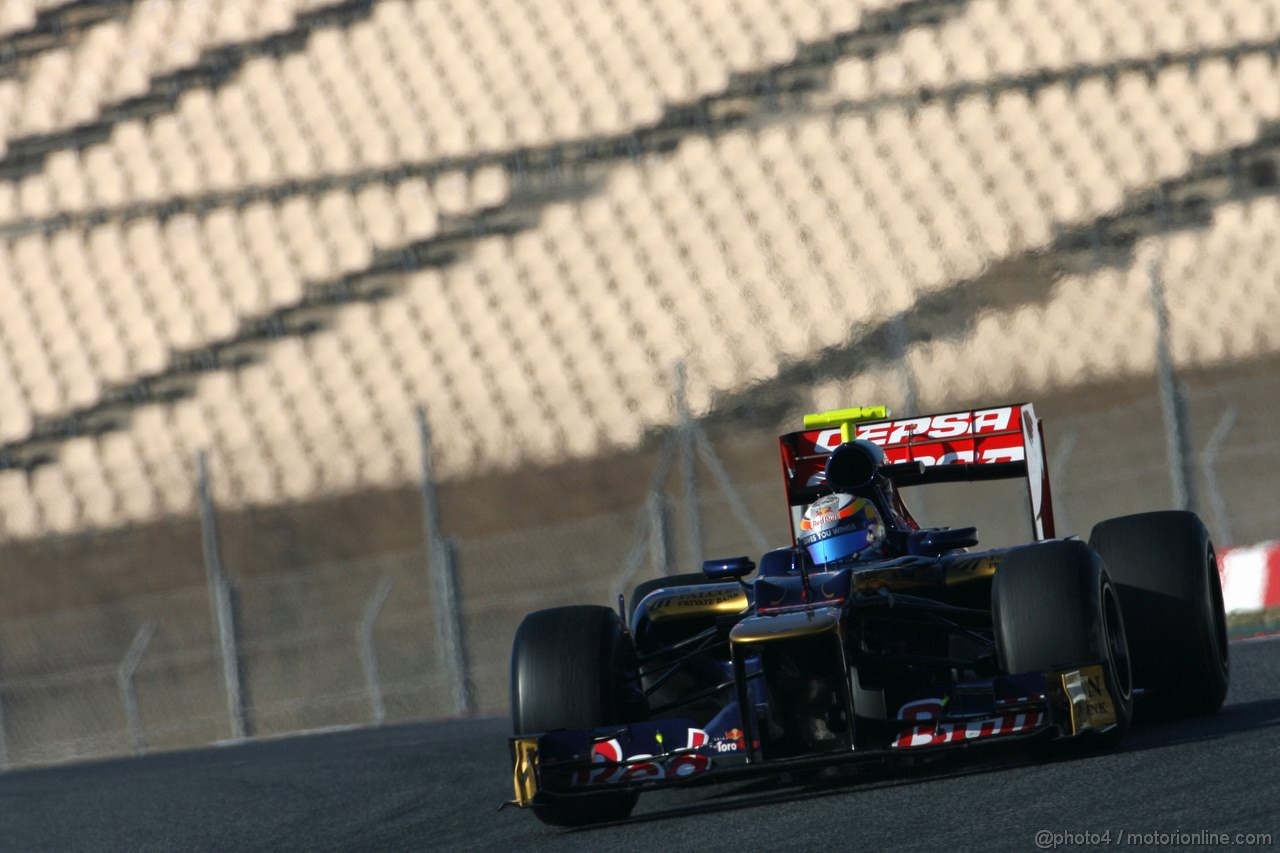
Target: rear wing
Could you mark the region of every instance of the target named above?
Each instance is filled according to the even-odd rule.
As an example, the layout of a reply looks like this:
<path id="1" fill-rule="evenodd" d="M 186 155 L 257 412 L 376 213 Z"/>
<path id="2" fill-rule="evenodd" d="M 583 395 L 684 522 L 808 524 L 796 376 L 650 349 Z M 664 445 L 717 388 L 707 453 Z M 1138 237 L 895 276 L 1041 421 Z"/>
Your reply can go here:
<path id="1" fill-rule="evenodd" d="M 892 420 L 884 407 L 837 410 L 805 416 L 806 430 L 779 436 L 785 489 L 791 512 L 793 540 L 798 509 L 830 490 L 825 486 L 825 467 L 828 454 L 841 443 L 857 438 L 870 441 L 883 448 L 888 465 L 898 468 L 887 472 L 896 485 L 908 485 L 1017 478 L 1026 477 L 1033 530 L 1037 540 L 1055 537 L 1050 488 L 1041 421 L 1036 417 L 1032 404 L 1026 403 Z"/>

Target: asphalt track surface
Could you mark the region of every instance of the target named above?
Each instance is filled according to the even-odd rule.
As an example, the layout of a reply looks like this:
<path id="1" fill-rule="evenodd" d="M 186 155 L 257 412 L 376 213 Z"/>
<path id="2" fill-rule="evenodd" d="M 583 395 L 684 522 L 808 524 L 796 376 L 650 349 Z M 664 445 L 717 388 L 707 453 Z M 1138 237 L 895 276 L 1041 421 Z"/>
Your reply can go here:
<path id="1" fill-rule="evenodd" d="M 994 763 L 968 761 L 897 777 L 873 777 L 800 789 L 771 780 L 652 793 L 643 798 L 634 818 L 622 823 L 572 832 L 543 827 L 528 813 L 496 807 L 510 796 L 505 720 L 491 719 L 394 726 L 0 774 L 0 849 L 18 851 L 60 850 L 498 850 L 532 848 L 563 850 L 807 850 L 886 849 L 1035 850 L 1037 832 L 1111 834 L 1111 843 L 1064 844 L 1057 849 L 1137 848 L 1124 833 L 1271 833 L 1272 842 L 1253 849 L 1280 847 L 1280 640 L 1233 643 L 1231 691 L 1226 708 L 1215 717 L 1136 729 L 1117 754 L 1038 765 L 1013 754 Z"/>

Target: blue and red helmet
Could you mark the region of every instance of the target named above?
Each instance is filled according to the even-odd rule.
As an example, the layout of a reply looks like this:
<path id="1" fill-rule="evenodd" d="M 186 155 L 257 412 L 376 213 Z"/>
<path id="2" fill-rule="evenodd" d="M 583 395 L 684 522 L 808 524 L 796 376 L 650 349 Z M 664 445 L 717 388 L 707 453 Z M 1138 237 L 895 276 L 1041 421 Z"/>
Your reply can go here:
<path id="1" fill-rule="evenodd" d="M 886 528 L 879 512 L 871 500 L 844 493 L 837 493 L 821 497 L 809 505 L 804 511 L 797 540 L 799 545 L 805 548 L 816 566 L 882 553 L 886 537 Z"/>

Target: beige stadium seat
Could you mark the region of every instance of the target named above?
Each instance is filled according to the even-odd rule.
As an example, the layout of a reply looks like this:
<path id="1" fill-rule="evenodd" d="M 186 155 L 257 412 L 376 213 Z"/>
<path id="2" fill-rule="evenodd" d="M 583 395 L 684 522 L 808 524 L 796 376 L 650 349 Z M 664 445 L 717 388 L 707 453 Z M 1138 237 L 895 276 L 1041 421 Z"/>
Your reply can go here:
<path id="1" fill-rule="evenodd" d="M 32 537 L 45 532 L 45 527 L 41 512 L 30 487 L 27 475 L 21 471 L 0 471 L 0 521 L 6 534 L 13 537 Z"/>
<path id="2" fill-rule="evenodd" d="M 420 95 L 412 90 L 407 73 L 383 23 L 376 19 L 388 4 L 380 4 L 374 10 L 374 20 L 357 24 L 349 30 L 350 52 L 369 80 L 372 95 L 378 100 L 383 114 L 389 122 L 390 148 L 399 162 L 423 159 L 428 153 L 425 125 L 429 124 Z"/>
<path id="3" fill-rule="evenodd" d="M 73 493 L 71 498 L 78 506 L 82 515 L 76 522 L 77 526 L 107 527 L 117 523 L 120 516 L 117 497 L 108 479 L 94 439 L 86 437 L 71 439 L 63 446 L 58 465 L 66 470 L 67 489 Z"/>
<path id="4" fill-rule="evenodd" d="M 195 90 L 184 96 L 181 129 L 189 146 L 194 168 L 198 171 L 198 179 L 190 179 L 191 191 L 215 191 L 236 186 L 244 177 L 240 157 L 228 139 L 228 133 L 236 131 L 221 122 L 216 110 L 215 94 L 206 90 Z M 190 140 L 199 140 L 199 144 L 191 144 Z"/>
<path id="5" fill-rule="evenodd" d="M 29 29 L 35 24 L 40 5 L 39 0 L 13 0 L 0 6 L 0 35 L 7 35 Z"/>
<path id="6" fill-rule="evenodd" d="M 83 521 L 84 508 L 72 488 L 69 475 L 65 467 L 61 464 L 41 466 L 35 469 L 30 476 L 32 498 L 39 507 L 39 518 L 45 531 L 57 534 L 72 533 Z"/>
<path id="7" fill-rule="evenodd" d="M 1055 3 L 1042 0 L 981 0 L 969 4 L 939 26 L 908 31 L 890 51 L 872 59 L 850 58 L 838 63 L 833 76 L 836 91 L 852 100 L 908 91 L 921 85 L 977 83 L 1039 71 L 1056 71 L 1075 66 L 1096 67 L 1127 60 L 1155 57 L 1158 53 L 1220 47 L 1246 39 L 1262 41 L 1280 34 L 1280 18 L 1262 13 L 1252 0 L 1197 0 L 1167 8 L 1141 2 L 1116 2 L 1112 0 L 1069 0 Z M 939 62 L 951 70 L 943 81 L 937 80 Z M 889 73 L 868 73 L 873 66 Z"/>
<path id="8" fill-rule="evenodd" d="M 67 309 L 74 322 L 85 350 L 89 369 L 103 381 L 116 382 L 128 380 L 132 366 L 119 325 L 119 318 L 114 307 L 114 294 L 109 282 L 99 278 L 92 268 L 82 235 L 74 232 L 61 232 L 50 238 L 47 248 L 56 279 L 67 304 Z"/>
<path id="9" fill-rule="evenodd" d="M 421 240 L 438 232 L 439 212 L 435 204 L 431 187 L 424 178 L 410 178 L 395 185 L 393 190 L 406 241 Z"/>
<path id="10" fill-rule="evenodd" d="M 297 389 L 313 389 L 314 382 L 312 365 L 307 361 L 302 341 L 294 339 L 281 340 L 279 347 L 266 362 L 245 367 L 237 374 L 237 390 L 242 396 L 241 404 L 248 413 L 252 430 L 269 436 L 288 435 L 306 429 L 324 429 L 329 425 L 330 415 L 327 404 L 317 391 L 312 390 L 310 394 L 299 394 Z M 298 434 L 302 449 L 307 446 L 306 435 Z M 263 443 L 261 434 L 257 440 Z"/>
<path id="11" fill-rule="evenodd" d="M 113 488 L 118 498 L 119 517 L 111 521 L 118 524 L 120 520 L 138 520 L 151 518 L 160 508 L 153 479 L 153 473 L 146 459 L 140 453 L 135 436 L 127 431 L 105 434 L 99 441 L 98 448 L 105 479 Z M 155 407 L 134 414 L 133 428 L 138 434 L 151 436 L 151 442 L 163 441 L 165 435 L 156 428 L 168 430 L 168 424 L 163 422 L 163 414 Z"/>
<path id="12" fill-rule="evenodd" d="M 28 307 L 6 292 L 4 299 L 9 316 L 14 318 L 11 329 L 9 341 L 14 361 L 14 369 L 25 394 L 26 405 L 34 416 L 45 416 L 60 410 L 64 404 L 64 393 L 55 367 L 36 326 L 28 319 L 26 323 L 19 322 L 20 318 L 30 317 Z"/>
<path id="13" fill-rule="evenodd" d="M 241 387 L 244 374 L 221 372 L 205 377 L 199 394 L 206 399 L 220 401 L 216 404 L 205 407 L 211 418 L 211 433 L 215 436 L 223 469 L 234 479 L 233 487 L 237 502 L 260 504 L 280 500 L 278 473 L 271 450 L 279 441 L 272 441 L 262 432 L 262 422 L 251 417 L 245 405 L 246 399 Z M 256 398 L 265 406 L 275 399 L 274 388 L 262 388 Z"/>
<path id="14" fill-rule="evenodd" d="M 275 211 L 278 228 L 285 243 L 283 247 L 288 262 L 298 266 L 294 272 L 303 282 L 321 280 L 337 273 L 339 269 L 334 256 L 337 248 L 329 243 L 313 200 L 306 196 L 295 196 L 284 201 Z"/>
<path id="15" fill-rule="evenodd" d="M 760 48 L 754 61 L 755 65 L 782 65 L 794 60 L 796 35 L 788 27 L 787 16 L 781 8 L 770 0 L 744 0 L 736 8 L 744 26 L 751 34 L 751 38 Z"/>
<path id="16" fill-rule="evenodd" d="M 149 296 L 140 287 L 140 281 L 132 266 L 122 232 L 118 225 L 108 224 L 91 230 L 85 235 L 86 265 L 94 272 L 84 286 L 97 289 L 104 301 L 109 299 L 120 321 L 121 344 L 129 356 L 127 371 L 134 374 L 150 373 L 159 369 L 167 357 L 166 348 L 157 333 Z"/>
<path id="17" fill-rule="evenodd" d="M 251 59 L 213 97 L 234 133 L 204 133 L 210 122 L 209 92 L 194 89 L 180 98 L 176 111 L 145 126 L 124 121 L 108 142 L 87 148 L 84 161 L 96 163 L 101 147 L 117 149 L 129 177 L 122 202 L 151 201 L 171 192 L 186 194 L 245 187 L 247 181 L 269 178 L 260 145 L 237 141 L 259 123 L 273 167 L 295 178 L 391 164 L 407 150 L 428 157 L 467 150 L 546 144 L 566 134 L 613 132 L 657 120 L 666 102 L 687 99 L 723 86 L 729 66 L 744 69 L 790 60 L 797 34 L 767 6 L 708 15 L 676 0 L 640 6 L 597 0 L 572 10 L 562 5 L 549 11 L 519 0 L 505 0 L 456 12 L 417 0 L 411 4 L 389 3 L 366 24 L 317 27 L 300 52 Z M 146 23 L 148 4 L 133 11 L 120 36 L 95 40 L 99 53 L 117 44 L 126 57 L 113 84 L 80 97 L 108 101 L 145 92 L 150 77 L 194 61 L 201 51 L 241 36 L 258 37 L 289 25 L 294 9 L 280 15 L 241 0 L 221 7 L 206 3 L 165 8 L 163 19 Z M 701 31 L 712 37 L 750 47 L 710 68 Z M 559 34 L 567 22 L 576 43 L 545 45 L 534 33 Z M 104 62 L 94 54 L 71 64 L 94 69 Z M 559 57 L 585 51 L 588 61 L 568 63 Z M 403 122 L 404 106 L 425 128 Z M 23 115 L 37 115 L 36 104 L 26 103 Z M 229 145 L 242 149 L 238 159 L 228 153 Z M 374 34 L 392 35 L 384 45 Z"/>
<path id="18" fill-rule="evenodd" d="M 317 469 L 318 461 L 308 454 L 309 448 L 294 431 L 295 440 L 276 443 L 271 449 L 272 456 L 279 471 L 279 483 L 282 498 L 286 500 L 295 500 L 310 497 L 316 493 L 321 486 Z M 276 400 L 272 403 L 280 404 L 285 401 Z"/>
<path id="19" fill-rule="evenodd" d="M 336 332 L 344 341 L 350 355 L 350 360 L 360 378 L 356 423 L 357 434 L 378 436 L 382 441 L 362 441 L 355 451 L 362 455 L 365 465 L 364 474 L 368 482 L 385 485 L 392 483 L 410 468 L 408 453 L 411 444 L 412 404 L 405 392 L 404 383 L 394 374 L 392 357 L 385 331 L 377 325 L 378 314 L 371 306 L 359 305 L 342 312 Z"/>
<path id="20" fill-rule="evenodd" d="M 71 61 L 66 88 L 62 91 L 58 122 L 62 127 L 70 127 L 91 122 L 98 116 L 103 102 L 103 89 L 123 47 L 125 32 L 125 25 L 118 21 L 108 21 L 90 29 L 70 51 Z M 35 73 L 28 74 L 24 82 L 30 90 L 48 90 L 46 83 Z"/>
<path id="21" fill-rule="evenodd" d="M 472 353 L 471 344 L 459 322 L 450 322 L 449 318 L 459 316 L 450 291 L 455 288 L 465 288 L 465 279 L 452 272 L 419 273 L 413 276 L 405 297 L 413 303 L 420 321 L 423 346 L 430 355 L 431 372 L 425 377 L 438 392 L 422 402 L 427 403 L 434 430 L 442 430 L 446 422 L 457 428 L 468 421 L 484 423 L 491 416 L 492 404 L 484 388 L 483 370 Z M 431 405 L 442 399 L 448 401 L 445 405 Z"/>
<path id="22" fill-rule="evenodd" d="M 271 176 L 277 180 L 290 176 L 309 173 L 319 165 L 313 161 L 315 153 L 301 132 L 293 112 L 301 107 L 301 103 L 292 103 L 282 90 L 283 72 L 282 64 L 266 58 L 255 58 L 245 63 L 238 81 L 255 121 L 259 122 L 266 149 L 271 152 L 273 166 L 277 173 Z M 219 98 L 233 98 L 234 87 L 225 87 Z"/>
<path id="23" fill-rule="evenodd" d="M 123 202 L 132 203 L 158 200 L 164 193 L 163 179 L 157 165 L 157 158 L 152 150 L 142 123 L 134 121 L 120 123 L 113 134 L 114 147 L 119 167 L 124 175 L 127 195 Z"/>
<path id="24" fill-rule="evenodd" d="M 214 116 L 213 120 L 222 127 L 238 169 L 237 180 L 250 184 L 269 183 L 278 178 L 277 157 L 260 124 L 260 106 L 246 91 L 236 87 L 224 87 L 213 95 L 212 109 Z M 198 123 L 203 109 L 203 98 L 194 94 L 188 98 L 193 102 L 194 121 Z M 217 181 L 212 186 L 221 189 L 230 189 L 235 182 L 228 184 Z M 211 181 L 217 180 L 211 175 Z M 302 157 L 306 152 L 299 152 Z"/>
<path id="25" fill-rule="evenodd" d="M 18 205 L 23 218 L 39 219 L 50 215 L 55 212 L 56 201 L 50 179 L 47 174 L 34 174 L 21 179 L 18 184 L 17 193 Z"/>
<path id="26" fill-rule="evenodd" d="M 379 108 L 376 91 L 371 89 L 367 76 L 360 74 L 359 63 L 351 53 L 344 33 L 336 30 L 324 30 L 316 34 L 312 65 L 316 81 L 324 87 L 324 101 L 328 104 L 338 132 L 347 142 L 351 152 L 351 169 L 387 167 L 392 161 L 392 149 L 389 139 L 389 121 Z"/>
<path id="27" fill-rule="evenodd" d="M 81 161 L 94 205 L 101 207 L 116 207 L 126 200 L 129 194 L 129 186 L 127 178 L 114 151 L 103 148 L 95 148 L 85 152 Z"/>
<path id="28" fill-rule="evenodd" d="M 257 423 L 268 435 L 288 435 L 295 432 L 302 448 L 314 452 L 316 443 L 334 430 L 333 414 L 325 386 L 321 385 L 306 342 L 288 339 L 272 350 L 268 363 L 259 367 L 252 366 L 241 371 L 241 392 L 246 396 L 246 404 L 253 407 Z"/>
<path id="29" fill-rule="evenodd" d="M 250 259 L 266 283 L 269 304 L 275 306 L 291 304 L 301 298 L 303 285 L 303 270 L 296 267 L 292 259 L 280 212 L 266 202 L 257 202 L 246 207 L 241 215 Z"/>
<path id="30" fill-rule="evenodd" d="M 203 452 L 212 454 L 218 450 L 206 401 L 197 396 L 181 399 L 167 407 L 158 407 L 156 415 L 149 421 L 141 419 L 136 414 L 131 428 L 137 436 L 146 435 L 138 430 L 149 425 L 155 438 L 151 442 L 139 441 L 138 446 L 148 465 L 160 474 L 156 479 L 157 490 L 163 504 L 167 506 L 191 506 L 194 494 L 182 495 L 180 491 L 184 483 L 194 482 L 194 468 L 196 453 Z M 212 481 L 216 489 L 221 489 L 223 485 L 215 476 Z"/>
<path id="31" fill-rule="evenodd" d="M 33 414 L 28 405 L 26 392 L 23 386 L 20 360 L 24 354 L 15 341 L 6 335 L 0 338 L 0 441 L 12 441 L 24 437 L 33 427 Z"/>
<path id="32" fill-rule="evenodd" d="M 7 221 L 20 217 L 17 187 L 11 183 L 0 183 L 0 221 Z"/>
<path id="33" fill-rule="evenodd" d="M 154 221 L 138 220 L 129 224 L 125 230 L 125 242 L 130 263 L 137 277 L 144 302 L 153 309 L 156 326 L 162 340 L 167 347 L 184 348 L 195 346 L 200 343 L 194 314 L 189 303 L 189 298 L 167 255 L 163 232 Z"/>
<path id="34" fill-rule="evenodd" d="M 60 212 L 77 212 L 88 206 L 90 194 L 87 178 L 81 165 L 77 152 L 73 150 L 64 150 L 53 153 L 47 160 L 46 171 L 49 177 L 52 204 Z"/>
<path id="35" fill-rule="evenodd" d="M 494 375 L 503 397 L 513 410 L 535 412 L 560 424 L 584 417 L 580 400 L 570 389 L 583 370 L 594 370 L 608 354 L 591 345 L 587 324 L 592 320 L 582 316 L 571 281 L 563 278 L 547 255 L 547 244 L 535 237 L 517 237 L 508 247 L 494 241 L 475 260 L 484 272 L 480 285 L 485 297 L 468 306 L 467 313 L 477 345 L 497 370 Z M 543 441 L 544 452 L 553 452 L 545 441 L 555 428 L 534 430 Z M 504 350 L 490 351 L 484 342 L 502 338 Z M 535 385 L 543 397 L 532 396 Z M 521 379 L 527 373 L 531 382 Z"/>
<path id="36" fill-rule="evenodd" d="M 334 269 L 328 274 L 342 274 L 355 272 L 368 266 L 373 258 L 373 245 L 359 211 L 356 201 L 349 192 L 334 190 L 320 199 L 315 212 L 323 242 L 334 255 Z M 300 251 L 315 251 L 315 248 L 303 249 L 300 245 Z"/>
<path id="37" fill-rule="evenodd" d="M 65 405 L 85 405 L 97 397 L 98 385 L 83 347 L 83 336 L 67 304 L 64 291 L 52 268 L 44 238 L 38 235 L 30 235 L 15 242 L 13 256 L 19 278 L 17 286 L 26 291 L 26 300 L 40 337 L 45 346 L 51 372 L 58 377 L 58 395 L 47 399 L 49 405 L 37 407 L 43 412 L 52 412 Z"/>
<path id="38" fill-rule="evenodd" d="M 1218 206 L 1211 227 L 1200 231 L 1176 233 L 1152 248 L 1165 291 L 1172 332 L 1170 338 L 1174 359 L 1183 366 L 1195 367 L 1255 359 L 1274 352 L 1280 344 L 1280 337 L 1270 320 L 1280 302 L 1280 267 L 1272 247 L 1275 231 L 1280 224 L 1280 201 L 1266 197 Z"/>
<path id="39" fill-rule="evenodd" d="M 418 309 L 413 293 L 427 280 L 439 275 L 434 272 L 412 274 L 406 277 L 404 299 L 377 303 L 375 308 L 380 318 L 379 324 L 386 332 L 388 345 L 402 375 L 409 387 L 409 394 L 417 405 L 436 392 L 442 377 L 435 364 L 437 355 L 427 341 L 428 323 Z"/>
<path id="40" fill-rule="evenodd" d="M 148 128 L 156 158 L 156 166 L 160 171 L 164 184 L 162 192 L 166 196 L 187 196 L 205 189 L 206 176 L 193 156 L 192 145 L 187 139 L 187 134 L 177 115 L 161 115 L 153 120 Z"/>
<path id="41" fill-rule="evenodd" d="M 342 86 L 342 96 L 350 111 L 355 130 L 360 136 L 361 161 L 369 168 L 384 168 L 422 155 L 421 149 L 406 156 L 406 137 L 415 136 L 414 123 L 421 119 L 405 107 L 403 96 L 398 90 L 399 81 L 388 59 L 386 48 L 377 42 L 372 26 L 365 23 L 342 33 L 349 69 L 338 73 L 336 82 Z"/>
<path id="42" fill-rule="evenodd" d="M 202 232 L 200 242 L 215 276 L 226 290 L 235 315 L 242 318 L 246 315 L 265 313 L 268 307 L 267 286 L 254 262 L 244 238 L 244 225 L 237 211 L 223 208 L 215 211 L 198 221 Z"/>
<path id="43" fill-rule="evenodd" d="M 232 333 L 237 326 L 235 314 L 224 291 L 224 283 L 216 279 L 208 261 L 207 250 L 202 241 L 199 223 L 192 215 L 182 215 L 169 220 L 163 227 L 164 253 L 171 265 L 172 273 L 182 293 L 180 300 L 192 313 L 192 321 L 200 337 L 191 342 L 197 345 L 208 340 L 224 338 Z"/>
<path id="44" fill-rule="evenodd" d="M 82 36 L 38 55 L 19 81 L 18 95 L 25 108 L 15 113 L 11 132 L 17 136 L 65 130 L 77 124 L 93 121 L 107 105 L 145 93 L 154 78 L 194 62 L 203 51 L 226 44 L 256 39 L 291 26 L 294 19 L 294 2 L 262 4 L 254 0 L 233 0 L 226 2 L 172 3 L 162 2 L 135 4 L 126 17 L 109 19 L 90 27 Z M 47 109 L 33 108 L 42 103 Z"/>
<path id="45" fill-rule="evenodd" d="M 420 125 L 418 132 L 422 149 L 418 156 L 439 156 L 462 153 L 466 149 L 469 123 L 461 112 L 461 103 L 445 70 L 444 57 L 429 50 L 423 38 L 424 24 L 406 0 L 388 0 L 376 6 L 371 20 L 401 79 L 401 94 L 407 102 L 414 105 L 414 112 Z"/>
<path id="46" fill-rule="evenodd" d="M 271 72 L 273 102 L 270 108 L 283 110 L 285 114 L 278 119 L 282 127 L 288 121 L 290 132 L 298 137 L 298 142 L 309 147 L 315 162 L 308 164 L 304 159 L 295 163 L 286 161 L 285 166 L 293 177 L 301 177 L 315 170 L 332 171 L 347 171 L 354 165 L 351 147 L 354 141 L 341 132 L 334 114 L 334 104 L 321 88 L 316 77 L 315 63 L 308 54 L 295 54 L 282 58 Z"/>

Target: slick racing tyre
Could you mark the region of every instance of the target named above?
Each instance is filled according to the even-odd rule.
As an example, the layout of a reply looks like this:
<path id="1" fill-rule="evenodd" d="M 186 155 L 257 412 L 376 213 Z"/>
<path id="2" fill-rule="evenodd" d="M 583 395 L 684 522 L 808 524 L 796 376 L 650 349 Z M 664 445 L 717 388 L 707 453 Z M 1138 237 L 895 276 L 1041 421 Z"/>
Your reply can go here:
<path id="1" fill-rule="evenodd" d="M 616 612 L 601 606 L 570 606 L 534 612 L 525 618 L 516 632 L 512 654 L 510 696 L 513 727 L 516 735 L 539 733 L 557 729 L 586 730 L 608 725 L 642 721 L 648 716 L 638 685 L 634 647 Z M 534 799 L 533 812 L 544 824 L 572 826 L 624 819 L 633 811 L 639 795 L 629 792 L 611 792 L 560 799 L 540 793 Z"/>
<path id="2" fill-rule="evenodd" d="M 1124 619 L 1117 591 L 1096 554 L 1083 541 L 1050 541 L 1015 549 L 1001 561 L 994 577 L 992 606 L 998 664 L 1003 673 L 1048 672 L 1101 661 L 1116 720 L 1115 725 L 1103 733 L 1086 732 L 1078 741 L 1058 741 L 1054 750 L 1115 748 L 1129 729 L 1133 701 L 1131 668 Z"/>
<path id="3" fill-rule="evenodd" d="M 642 599 L 654 590 L 667 587 L 697 585 L 713 583 L 723 583 L 723 581 L 713 581 L 701 573 L 685 573 L 646 580 L 637 585 L 628 603 L 628 618 L 633 617 L 637 606 Z"/>
<path id="4" fill-rule="evenodd" d="M 1216 554 L 1203 523 L 1193 512 L 1163 511 L 1121 517 L 1099 523 L 1090 534 L 1090 545 L 1098 552 L 1117 587 L 1129 637 L 1135 685 L 1144 691 L 1138 707 L 1140 717 L 1168 719 L 1213 713 L 1223 705 L 1229 682 L 1229 659 L 1225 611 Z"/>

